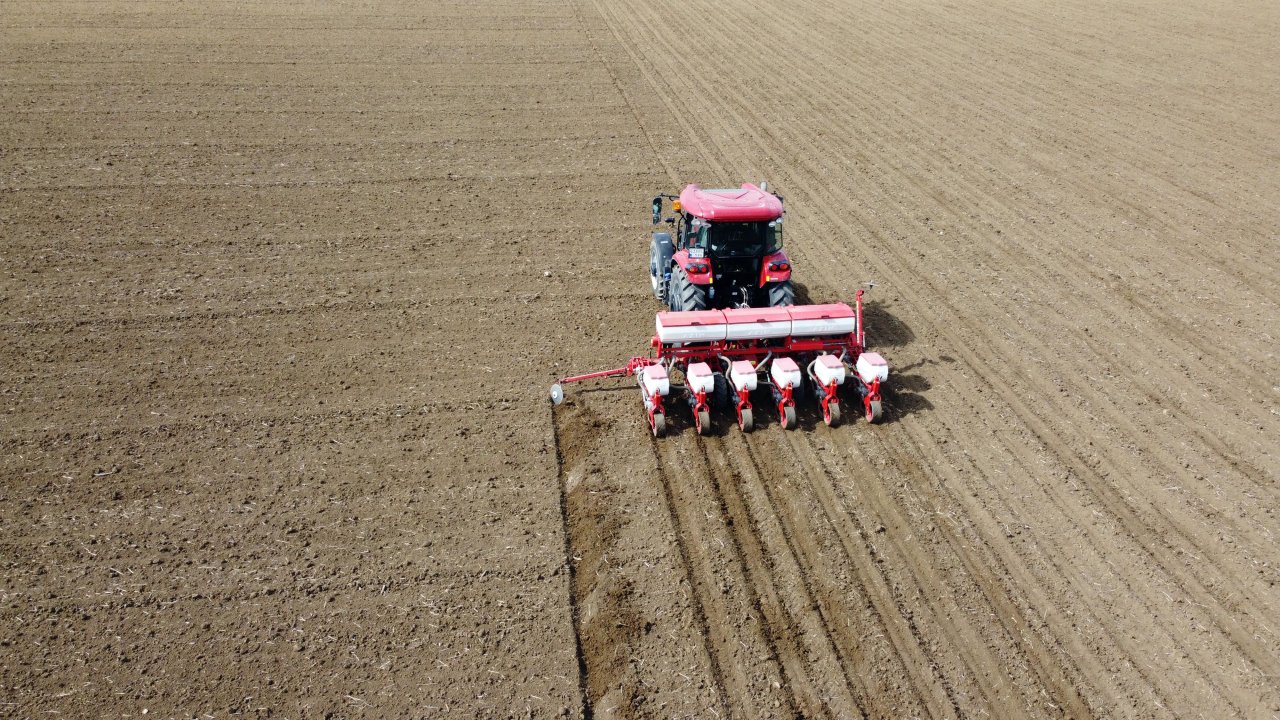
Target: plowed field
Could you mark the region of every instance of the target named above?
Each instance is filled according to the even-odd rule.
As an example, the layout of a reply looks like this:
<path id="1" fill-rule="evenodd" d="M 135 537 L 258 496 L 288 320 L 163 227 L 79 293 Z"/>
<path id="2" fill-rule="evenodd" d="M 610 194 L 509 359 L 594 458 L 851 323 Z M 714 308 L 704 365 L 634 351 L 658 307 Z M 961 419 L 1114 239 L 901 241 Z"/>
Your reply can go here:
<path id="1" fill-rule="evenodd" d="M 7 717 L 481 717 L 1280 718 L 1280 359 L 1280 6 L 1270 2 L 692 0 L 318 1 L 0 0 L 0 715 Z M 787 198 L 789 248 L 805 300 L 844 301 L 869 280 L 868 339 L 892 364 L 885 423 L 825 427 L 811 408 L 791 432 L 766 411 L 748 436 L 721 415 L 707 438 L 675 416 L 669 438 L 649 438 L 635 389 L 624 381 L 577 388 L 553 412 L 545 389 L 558 375 L 613 366 L 646 349 L 656 307 L 647 282 L 648 199 L 692 181 L 712 186 L 764 179 Z"/>

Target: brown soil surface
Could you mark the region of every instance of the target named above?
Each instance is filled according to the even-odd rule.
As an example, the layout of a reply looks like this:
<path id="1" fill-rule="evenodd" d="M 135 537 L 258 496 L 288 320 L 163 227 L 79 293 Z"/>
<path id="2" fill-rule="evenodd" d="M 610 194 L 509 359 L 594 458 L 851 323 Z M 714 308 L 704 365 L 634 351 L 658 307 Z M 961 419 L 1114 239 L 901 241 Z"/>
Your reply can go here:
<path id="1" fill-rule="evenodd" d="M 0 715 L 7 717 L 945 717 L 1268 718 L 1280 716 L 1280 362 L 1275 355 L 1280 316 L 1280 10 L 1274 2 L 877 2 L 710 0 L 185 3 L 174 0 L 0 0 Z M 556 375 L 613 366 L 646 349 L 655 309 L 645 273 L 648 198 L 692 181 L 715 185 L 765 178 L 788 199 L 789 247 L 807 298 L 836 301 L 873 279 L 868 337 L 893 365 L 885 424 L 826 428 L 810 409 L 791 433 L 766 413 L 745 437 L 723 416 L 705 439 L 674 415 L 670 438 L 648 438 L 636 391 L 624 381 L 576 388 L 553 413 L 544 392 Z"/>

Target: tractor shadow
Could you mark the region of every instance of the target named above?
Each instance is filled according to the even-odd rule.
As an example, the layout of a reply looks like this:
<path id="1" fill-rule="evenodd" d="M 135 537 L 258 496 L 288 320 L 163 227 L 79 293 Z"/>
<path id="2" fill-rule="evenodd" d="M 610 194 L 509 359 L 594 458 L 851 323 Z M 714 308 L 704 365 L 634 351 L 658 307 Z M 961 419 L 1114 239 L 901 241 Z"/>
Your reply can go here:
<path id="1" fill-rule="evenodd" d="M 893 349 L 904 348 L 915 343 L 917 337 L 909 325 L 891 312 L 887 303 L 874 297 L 874 290 L 864 297 L 863 318 L 869 350 L 883 352 L 890 364 L 890 379 L 883 389 L 884 411 L 880 423 L 891 423 L 914 414 L 930 411 L 934 406 L 926 396 L 932 385 L 928 370 L 933 365 L 954 363 L 955 359 L 944 355 L 936 359 L 923 359 L 901 367 L 894 367 Z M 854 422 L 864 422 L 862 398 L 849 382 L 840 392 L 842 407 L 842 425 Z M 812 287 L 796 282 L 797 305 L 838 301 L 837 294 L 828 288 L 819 286 Z M 797 404 L 799 429 L 809 429 L 823 424 L 821 410 L 816 401 Z M 774 409 L 767 421 L 777 424 L 777 413 Z M 852 304 L 852 298 L 838 300 Z"/>
<path id="2" fill-rule="evenodd" d="M 930 411 L 934 406 L 924 394 L 932 388 L 932 383 L 919 369 L 941 363 L 955 362 L 949 356 L 942 356 L 941 360 L 923 359 L 897 369 L 895 373 L 892 367 L 889 381 L 885 386 L 883 392 L 885 413 L 881 423 L 891 423 L 914 414 Z"/>
<path id="3" fill-rule="evenodd" d="M 883 302 L 878 300 L 864 300 L 863 307 L 863 320 L 866 326 L 868 344 L 871 349 L 887 347 L 904 347 L 914 343 L 916 337 L 914 333 L 903 321 L 891 314 Z"/>
<path id="4" fill-rule="evenodd" d="M 912 344 L 916 338 L 914 332 L 902 321 L 891 313 L 884 302 L 875 298 L 870 292 L 864 299 L 863 308 L 863 320 L 866 326 L 869 348 L 902 347 Z M 794 284 L 797 305 L 843 302 L 853 305 L 855 299 L 842 297 L 825 287 L 812 287 L 798 282 Z"/>

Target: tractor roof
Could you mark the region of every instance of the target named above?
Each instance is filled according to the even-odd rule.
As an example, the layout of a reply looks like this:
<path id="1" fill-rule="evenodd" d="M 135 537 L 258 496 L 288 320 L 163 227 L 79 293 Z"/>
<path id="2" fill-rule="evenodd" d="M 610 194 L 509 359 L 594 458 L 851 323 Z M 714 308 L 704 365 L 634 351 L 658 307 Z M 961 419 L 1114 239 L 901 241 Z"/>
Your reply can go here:
<path id="1" fill-rule="evenodd" d="M 737 222 L 769 221 L 780 217 L 783 212 L 782 202 L 775 196 L 750 183 L 745 183 L 738 189 L 702 189 L 696 185 L 687 185 L 680 195 L 680 202 L 683 210 L 697 217 L 712 221 Z"/>

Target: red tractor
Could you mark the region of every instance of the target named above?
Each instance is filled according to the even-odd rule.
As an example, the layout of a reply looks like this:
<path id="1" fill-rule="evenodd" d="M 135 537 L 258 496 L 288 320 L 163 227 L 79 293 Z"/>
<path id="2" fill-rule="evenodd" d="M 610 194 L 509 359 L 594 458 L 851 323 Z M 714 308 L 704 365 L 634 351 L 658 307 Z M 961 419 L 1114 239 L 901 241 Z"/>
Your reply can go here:
<path id="1" fill-rule="evenodd" d="M 791 281 L 791 263 L 782 248 L 783 201 L 780 197 L 750 183 L 735 189 L 704 189 L 690 184 L 677 196 L 663 194 L 653 198 L 653 225 L 662 222 L 663 198 L 671 199 L 674 215 L 665 219 L 673 231 L 653 233 L 650 252 L 650 275 L 655 297 L 674 311 L 697 311 L 711 309 L 794 306 L 795 291 Z"/>

